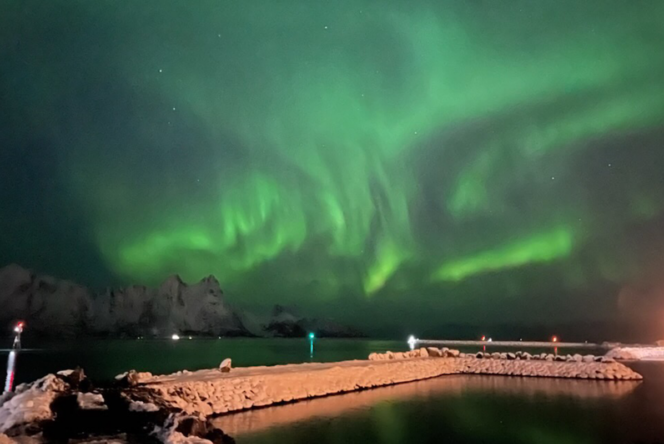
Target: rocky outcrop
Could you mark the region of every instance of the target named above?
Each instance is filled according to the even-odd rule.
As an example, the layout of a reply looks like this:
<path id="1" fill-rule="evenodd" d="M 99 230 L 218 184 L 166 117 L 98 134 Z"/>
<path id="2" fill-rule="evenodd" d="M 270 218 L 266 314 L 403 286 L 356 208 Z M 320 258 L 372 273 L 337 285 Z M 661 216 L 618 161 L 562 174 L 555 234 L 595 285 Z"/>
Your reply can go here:
<path id="1" fill-rule="evenodd" d="M 225 301 L 218 281 L 211 276 L 191 285 L 187 285 L 177 276 L 171 277 L 157 288 L 133 286 L 122 289 L 110 289 L 101 294 L 96 294 L 82 286 L 68 281 L 37 275 L 16 265 L 11 265 L 0 269 L 0 306 L 4 307 L 0 312 L 0 326 L 19 319 L 26 320 L 31 332 L 52 334 L 55 330 L 61 335 L 91 334 L 128 335 L 169 335 L 175 332 L 214 335 L 243 335 L 248 334 L 237 314 Z"/>
<path id="2" fill-rule="evenodd" d="M 69 389 L 69 385 L 62 379 L 55 375 L 50 374 L 30 384 L 19 385 L 14 392 L 7 392 L 0 397 L 0 433 L 24 433 L 26 427 L 53 419 L 53 413 L 50 406 L 57 395 Z"/>

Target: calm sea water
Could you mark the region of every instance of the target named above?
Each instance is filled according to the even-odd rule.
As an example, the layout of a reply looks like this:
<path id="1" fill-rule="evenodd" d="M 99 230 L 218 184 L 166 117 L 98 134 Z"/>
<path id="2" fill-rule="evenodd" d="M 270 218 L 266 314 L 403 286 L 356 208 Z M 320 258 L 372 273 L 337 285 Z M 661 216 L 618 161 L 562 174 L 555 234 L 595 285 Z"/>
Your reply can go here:
<path id="1" fill-rule="evenodd" d="M 241 444 L 296 443 L 372 443 L 385 444 L 408 443 L 582 443 L 586 444 L 641 443 L 664 443 L 664 363 L 639 363 L 631 366 L 645 376 L 644 382 L 609 382 L 457 375 L 281 406 L 265 408 L 218 418 L 219 425 Z M 329 361 L 364 358 L 372 351 L 407 350 L 403 342 L 350 340 L 315 340 L 313 357 L 307 340 L 259 340 L 251 339 L 189 340 L 185 338 L 178 341 L 96 341 L 41 344 L 20 352 L 17 362 L 17 382 L 31 380 L 48 372 L 80 365 L 93 379 L 104 380 L 130 368 L 158 373 L 215 366 L 225 357 L 231 357 L 236 366 L 281 364 L 292 362 Z M 2 349 L 0 356 L 6 361 L 8 351 Z"/>
<path id="2" fill-rule="evenodd" d="M 131 369 L 156 373 L 169 373 L 184 369 L 192 370 L 217 367 L 224 358 L 230 357 L 235 367 L 310 362 L 326 362 L 366 358 L 370 352 L 390 350 L 397 351 L 409 350 L 406 342 L 339 339 L 316 339 L 313 345 L 306 339 L 189 339 L 185 337 L 178 340 L 88 340 L 32 343 L 26 340 L 16 360 L 16 383 L 31 381 L 47 373 L 81 366 L 92 380 L 101 381 L 110 380 L 116 375 Z M 9 349 L 0 349 L 0 358 L 4 364 L 7 360 Z"/>

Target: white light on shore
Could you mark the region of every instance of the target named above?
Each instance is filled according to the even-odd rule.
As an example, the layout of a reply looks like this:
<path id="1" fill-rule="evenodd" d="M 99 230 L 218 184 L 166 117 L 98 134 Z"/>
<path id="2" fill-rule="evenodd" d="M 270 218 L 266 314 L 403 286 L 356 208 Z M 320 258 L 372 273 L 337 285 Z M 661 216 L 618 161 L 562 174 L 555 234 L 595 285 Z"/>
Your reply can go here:
<path id="1" fill-rule="evenodd" d="M 171 337 L 172 340 L 179 340 L 180 338 L 181 337 L 177 334 L 173 334 Z"/>
<path id="2" fill-rule="evenodd" d="M 411 350 L 414 350 L 417 340 L 414 336 L 414 335 L 409 336 L 409 337 L 407 342 Z"/>

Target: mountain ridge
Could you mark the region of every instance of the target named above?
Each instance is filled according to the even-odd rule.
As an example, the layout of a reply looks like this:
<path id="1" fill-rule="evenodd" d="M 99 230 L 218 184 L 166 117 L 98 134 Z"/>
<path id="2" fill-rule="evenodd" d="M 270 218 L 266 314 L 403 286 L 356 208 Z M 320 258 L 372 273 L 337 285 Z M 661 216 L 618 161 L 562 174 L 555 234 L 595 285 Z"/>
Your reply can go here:
<path id="1" fill-rule="evenodd" d="M 22 320 L 26 322 L 29 334 L 52 336 L 55 332 L 62 337 L 82 336 L 147 337 L 169 337 L 173 335 L 273 337 L 302 337 L 313 331 L 319 337 L 362 337 L 362 333 L 355 329 L 326 319 L 309 318 L 296 315 L 277 304 L 269 317 L 262 318 L 252 313 L 235 308 L 225 300 L 219 281 L 212 275 L 203 278 L 197 282 L 188 284 L 177 274 L 170 276 L 157 286 L 133 285 L 117 288 L 110 288 L 97 292 L 75 282 L 37 273 L 13 263 L 0 269 L 0 325 L 9 328 L 15 321 Z"/>

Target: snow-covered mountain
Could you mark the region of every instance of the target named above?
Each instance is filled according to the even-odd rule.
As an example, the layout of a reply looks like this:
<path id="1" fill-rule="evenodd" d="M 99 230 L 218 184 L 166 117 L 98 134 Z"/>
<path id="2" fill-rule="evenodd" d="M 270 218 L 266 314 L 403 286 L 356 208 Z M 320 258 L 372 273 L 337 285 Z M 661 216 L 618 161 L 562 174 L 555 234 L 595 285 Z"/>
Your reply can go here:
<path id="1" fill-rule="evenodd" d="M 30 331 L 50 335 L 106 334 L 111 335 L 170 335 L 174 333 L 185 333 L 215 335 L 245 335 L 247 331 L 238 314 L 225 301 L 218 281 L 211 276 L 189 286 L 176 276 L 170 277 L 156 289 L 142 286 L 132 286 L 122 289 L 110 289 L 101 294 L 96 294 L 87 288 L 72 282 L 36 274 L 17 265 L 10 265 L 0 269 L 0 325 L 6 325 L 18 319 L 26 320 Z"/>

